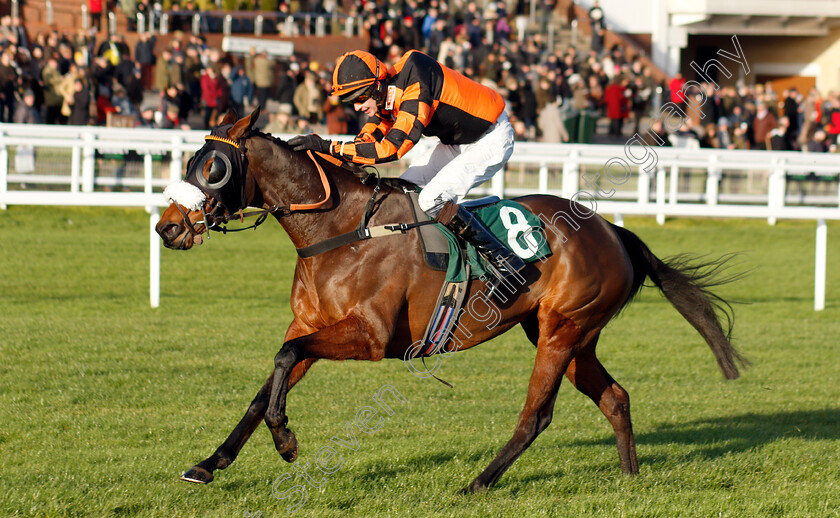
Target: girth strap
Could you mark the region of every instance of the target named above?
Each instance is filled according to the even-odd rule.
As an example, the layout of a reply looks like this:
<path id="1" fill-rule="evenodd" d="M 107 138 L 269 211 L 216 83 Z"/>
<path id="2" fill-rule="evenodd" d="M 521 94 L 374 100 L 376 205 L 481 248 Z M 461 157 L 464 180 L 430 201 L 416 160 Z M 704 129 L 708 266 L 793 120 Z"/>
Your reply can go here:
<path id="1" fill-rule="evenodd" d="M 411 229 L 421 226 L 435 223 L 434 219 L 416 223 L 401 223 L 389 225 L 384 225 L 372 227 L 358 228 L 353 231 L 336 236 L 297 250 L 299 257 L 303 258 L 307 258 L 356 242 L 365 240 L 376 237 L 391 235 L 396 232 L 404 233 Z"/>

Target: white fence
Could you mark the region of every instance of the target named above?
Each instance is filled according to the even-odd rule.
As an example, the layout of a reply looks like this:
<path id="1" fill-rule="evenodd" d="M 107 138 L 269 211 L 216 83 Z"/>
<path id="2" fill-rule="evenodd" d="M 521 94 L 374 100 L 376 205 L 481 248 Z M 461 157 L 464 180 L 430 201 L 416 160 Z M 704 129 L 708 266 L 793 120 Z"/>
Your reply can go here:
<path id="1" fill-rule="evenodd" d="M 539 192 L 560 195 L 593 205 L 600 214 L 613 214 L 620 225 L 624 215 L 651 215 L 663 224 L 666 216 L 763 218 L 773 225 L 777 219 L 807 219 L 816 221 L 815 310 L 824 309 L 827 235 L 826 220 L 840 220 L 840 187 L 836 186 L 840 162 L 838 155 L 788 152 L 708 150 L 567 144 L 517 143 L 505 176 L 499 173 L 488 187 L 483 186 L 473 192 L 510 196 Z M 159 306 L 159 275 L 160 241 L 153 229 L 159 217 L 159 208 L 168 205 L 160 192 L 165 185 L 180 178 L 187 157 L 202 146 L 205 131 L 157 130 L 61 126 L 1 124 L 0 129 L 0 209 L 10 205 L 144 206 L 150 214 L 150 297 L 153 308 Z M 140 164 L 137 174 L 108 171 L 103 157 L 123 157 L 132 150 Z M 11 154 L 28 153 L 27 149 L 34 149 L 34 171 L 24 173 L 17 170 L 18 160 L 11 160 Z M 792 193 L 791 179 L 819 184 L 823 193 Z M 721 191 L 721 182 L 736 177 L 753 185 L 748 189 Z M 122 189 L 136 192 L 104 192 L 100 190 Z M 45 166 L 44 156 L 52 156 L 52 165 Z"/>

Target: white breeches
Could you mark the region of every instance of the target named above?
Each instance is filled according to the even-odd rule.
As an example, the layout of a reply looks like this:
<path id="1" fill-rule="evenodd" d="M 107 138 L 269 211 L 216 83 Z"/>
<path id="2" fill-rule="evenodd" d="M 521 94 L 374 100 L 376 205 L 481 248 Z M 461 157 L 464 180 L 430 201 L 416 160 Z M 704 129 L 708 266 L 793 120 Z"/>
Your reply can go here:
<path id="1" fill-rule="evenodd" d="M 503 112 L 493 126 L 475 143 L 460 145 L 447 145 L 439 143 L 412 161 L 410 166 L 400 177 L 423 188 L 419 195 L 419 205 L 429 215 L 434 216 L 447 201 L 458 203 L 464 198 L 470 189 L 486 181 L 503 169 L 513 151 L 514 133 L 506 113 Z"/>

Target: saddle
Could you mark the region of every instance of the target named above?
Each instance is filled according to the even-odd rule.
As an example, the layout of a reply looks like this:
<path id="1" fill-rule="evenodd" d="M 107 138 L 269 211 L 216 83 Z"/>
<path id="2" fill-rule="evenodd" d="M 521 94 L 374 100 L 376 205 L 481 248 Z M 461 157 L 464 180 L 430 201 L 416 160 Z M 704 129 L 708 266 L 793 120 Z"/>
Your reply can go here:
<path id="1" fill-rule="evenodd" d="M 425 225 L 417 227 L 426 265 L 430 268 L 437 271 L 446 271 L 448 267 L 450 258 L 450 249 L 449 242 L 446 237 L 436 225 Z M 418 201 L 418 193 L 414 191 L 407 191 L 406 196 L 410 205 L 414 223 L 430 220 L 429 216 L 420 208 Z M 471 210 L 495 204 L 501 200 L 496 196 L 490 196 L 464 202 L 461 205 Z"/>

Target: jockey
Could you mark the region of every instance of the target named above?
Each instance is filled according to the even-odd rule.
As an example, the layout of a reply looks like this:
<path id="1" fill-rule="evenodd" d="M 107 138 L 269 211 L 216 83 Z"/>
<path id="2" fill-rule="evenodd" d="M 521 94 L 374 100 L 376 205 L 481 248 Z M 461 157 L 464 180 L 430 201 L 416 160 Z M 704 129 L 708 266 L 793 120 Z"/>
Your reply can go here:
<path id="1" fill-rule="evenodd" d="M 356 50 L 338 58 L 333 76 L 333 94 L 369 117 L 353 142 L 327 141 L 314 134 L 296 136 L 288 142 L 297 151 L 311 149 L 360 164 L 374 164 L 398 160 L 415 145 L 422 135 L 439 137 L 440 142 L 414 161 L 400 178 L 422 187 L 419 197 L 420 207 L 429 215 L 475 246 L 503 277 L 520 270 L 526 266 L 522 259 L 503 245 L 485 226 L 466 209 L 458 204 L 470 189 L 486 181 L 503 169 L 513 152 L 514 133 L 504 109 L 505 103 L 500 94 L 463 76 L 419 51 L 410 50 L 390 69 L 370 53 Z"/>

